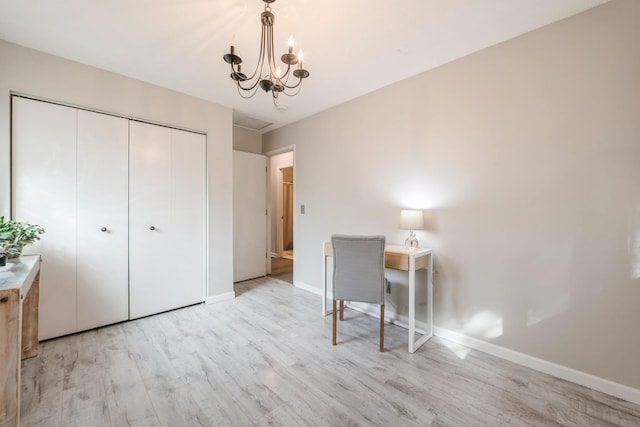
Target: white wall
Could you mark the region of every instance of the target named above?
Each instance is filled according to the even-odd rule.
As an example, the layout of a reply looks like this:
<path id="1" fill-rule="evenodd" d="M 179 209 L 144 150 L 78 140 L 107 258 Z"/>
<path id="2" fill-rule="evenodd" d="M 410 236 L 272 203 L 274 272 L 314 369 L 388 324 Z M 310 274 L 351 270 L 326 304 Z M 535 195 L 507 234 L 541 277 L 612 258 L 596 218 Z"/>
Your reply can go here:
<path id="1" fill-rule="evenodd" d="M 232 250 L 232 114 L 231 110 L 202 100 L 129 78 L 5 42 L 0 40 L 0 214 L 9 216 L 10 212 L 10 93 L 19 93 L 102 111 L 207 133 L 208 195 L 209 268 L 208 291 L 209 297 L 233 293 Z"/>
<path id="2" fill-rule="evenodd" d="M 263 136 L 264 151 L 296 143 L 296 204 L 306 204 L 306 215 L 295 214 L 296 279 L 303 286 L 321 287 L 321 244 L 333 233 L 385 233 L 389 242 L 402 243 L 406 232 L 397 228 L 400 208 L 426 208 L 428 230 L 416 233 L 422 244 L 435 249 L 435 324 L 465 335 L 637 389 L 640 385 L 640 126 L 640 1 L 617 0 L 364 96 Z"/>
<path id="3" fill-rule="evenodd" d="M 233 150 L 253 153 L 258 154 L 262 154 L 262 135 L 255 131 L 237 126 L 233 126 Z"/>

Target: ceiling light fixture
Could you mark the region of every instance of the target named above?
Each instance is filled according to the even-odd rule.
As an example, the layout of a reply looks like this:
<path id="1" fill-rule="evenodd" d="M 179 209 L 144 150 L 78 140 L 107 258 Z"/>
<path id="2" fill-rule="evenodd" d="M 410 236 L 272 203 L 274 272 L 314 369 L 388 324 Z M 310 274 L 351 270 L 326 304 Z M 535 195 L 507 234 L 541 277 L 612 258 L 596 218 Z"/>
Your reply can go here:
<path id="1" fill-rule="evenodd" d="M 286 66 L 286 72 L 282 72 L 280 66 L 276 65 L 276 58 L 273 45 L 273 26 L 275 18 L 269 5 L 276 0 L 263 0 L 265 4 L 265 10 L 261 14 L 262 30 L 260 52 L 256 68 L 251 76 L 245 75 L 241 69 L 242 59 L 235 52 L 235 46 L 231 45 L 230 52 L 222 57 L 231 67 L 231 79 L 235 81 L 240 96 L 244 98 L 250 98 L 254 96 L 259 85 L 265 92 L 272 92 L 274 105 L 278 106 L 278 96 L 282 93 L 288 96 L 295 96 L 299 91 L 303 79 L 309 77 L 309 72 L 302 67 L 303 55 L 302 49 L 297 55 L 293 53 L 294 40 L 292 35 L 288 43 L 288 52 L 281 56 L 282 61 Z M 298 78 L 292 82 L 288 82 L 291 76 Z M 268 74 L 265 68 L 265 60 L 268 65 Z"/>

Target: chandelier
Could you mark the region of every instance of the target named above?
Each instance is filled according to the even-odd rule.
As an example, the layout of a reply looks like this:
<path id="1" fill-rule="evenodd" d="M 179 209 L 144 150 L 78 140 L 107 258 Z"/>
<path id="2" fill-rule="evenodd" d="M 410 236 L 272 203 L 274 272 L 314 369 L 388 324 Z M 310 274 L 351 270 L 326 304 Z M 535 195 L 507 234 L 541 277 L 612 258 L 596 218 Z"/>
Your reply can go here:
<path id="1" fill-rule="evenodd" d="M 277 63 L 273 45 L 273 26 L 275 18 L 269 5 L 276 0 L 264 0 L 265 8 L 261 14 L 262 30 L 258 63 L 252 74 L 248 76 L 241 71 L 242 59 L 235 52 L 235 46 L 231 45 L 230 52 L 222 57 L 231 67 L 231 79 L 235 81 L 240 96 L 244 98 L 252 98 L 257 91 L 258 86 L 266 92 L 271 92 L 274 103 L 277 107 L 279 94 L 284 94 L 288 96 L 295 96 L 299 91 L 303 79 L 309 77 L 309 72 L 302 67 L 303 55 L 302 49 L 297 55 L 293 53 L 294 39 L 290 37 L 288 43 L 288 52 L 281 56 L 281 60 L 286 66 L 284 73 Z"/>

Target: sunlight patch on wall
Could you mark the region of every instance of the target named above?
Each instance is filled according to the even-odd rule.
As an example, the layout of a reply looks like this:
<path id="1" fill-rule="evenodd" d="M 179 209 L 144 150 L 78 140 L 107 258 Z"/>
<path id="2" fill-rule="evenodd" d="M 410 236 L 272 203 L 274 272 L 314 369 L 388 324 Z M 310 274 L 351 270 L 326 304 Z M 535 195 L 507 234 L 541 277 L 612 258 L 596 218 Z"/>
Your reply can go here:
<path id="1" fill-rule="evenodd" d="M 561 290 L 559 288 L 558 291 L 554 298 L 545 298 L 540 300 L 536 303 L 532 303 L 532 307 L 528 308 L 527 313 L 527 326 L 531 326 L 556 316 L 569 309 L 570 305 L 570 295 L 568 292 L 563 295 L 560 294 Z M 547 292 L 540 295 L 548 296 Z"/>
<path id="2" fill-rule="evenodd" d="M 464 328 L 464 334 L 472 336 L 480 336 L 486 339 L 491 339 L 499 337 L 503 334 L 503 328 L 502 317 L 495 314 L 489 310 L 485 310 L 476 314 L 469 320 Z"/>
<path id="3" fill-rule="evenodd" d="M 528 265 L 528 271 L 518 279 L 527 316 L 526 325 L 531 326 L 555 317 L 569 310 L 572 303 L 572 292 L 583 292 L 580 282 L 576 277 L 572 267 L 575 263 L 576 249 L 572 241 L 568 240 L 559 242 L 539 253 L 530 255 L 531 261 Z"/>

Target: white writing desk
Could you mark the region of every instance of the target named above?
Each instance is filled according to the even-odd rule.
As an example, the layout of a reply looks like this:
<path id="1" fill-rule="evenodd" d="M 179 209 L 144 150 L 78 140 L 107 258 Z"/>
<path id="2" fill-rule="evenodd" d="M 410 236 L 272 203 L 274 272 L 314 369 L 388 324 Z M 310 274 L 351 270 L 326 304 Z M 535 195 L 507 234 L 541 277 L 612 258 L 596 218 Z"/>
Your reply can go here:
<path id="1" fill-rule="evenodd" d="M 423 248 L 409 249 L 403 246 L 395 245 L 385 245 L 385 267 L 393 269 L 407 271 L 409 278 L 409 302 L 408 306 L 409 310 L 408 327 L 408 348 L 409 352 L 413 353 L 425 343 L 433 334 L 433 258 L 432 249 Z M 427 323 L 428 331 L 417 340 L 415 339 L 416 286 L 416 271 L 423 268 L 428 268 L 427 295 L 428 300 L 427 305 Z M 323 242 L 323 288 L 322 315 L 325 316 L 331 313 L 327 307 L 327 258 L 333 257 L 333 250 L 331 242 Z"/>

